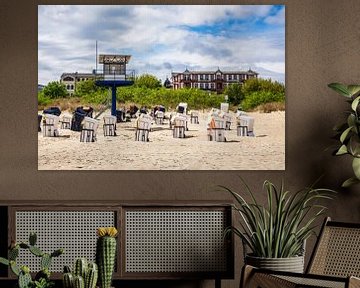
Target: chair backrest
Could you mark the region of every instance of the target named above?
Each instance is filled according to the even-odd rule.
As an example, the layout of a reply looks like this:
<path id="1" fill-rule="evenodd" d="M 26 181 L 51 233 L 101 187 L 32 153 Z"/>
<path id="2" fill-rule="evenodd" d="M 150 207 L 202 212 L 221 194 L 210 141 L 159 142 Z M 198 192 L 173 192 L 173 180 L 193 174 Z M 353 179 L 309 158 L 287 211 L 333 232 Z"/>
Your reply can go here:
<path id="1" fill-rule="evenodd" d="M 327 218 L 324 223 L 319 237 L 312 255 L 307 269 L 307 273 L 322 275 L 337 276 L 344 276 L 342 277 L 353 276 L 360 277 L 360 223 L 349 223 L 335 222 L 328 218 Z"/>
<path id="2" fill-rule="evenodd" d="M 163 111 L 159 111 L 159 109 L 156 113 L 156 117 L 159 118 L 164 118 L 164 112 Z"/>
<path id="3" fill-rule="evenodd" d="M 212 116 L 212 117 L 214 120 L 215 124 L 215 128 L 220 129 L 225 129 L 226 123 L 225 124 L 225 119 L 221 117 L 216 116 Z"/>
<path id="4" fill-rule="evenodd" d="M 254 118 L 250 116 L 247 116 L 243 115 L 239 117 L 239 122 L 240 126 L 247 126 L 249 132 L 254 130 Z"/>
<path id="5" fill-rule="evenodd" d="M 44 117 L 43 115 L 46 124 L 49 125 L 53 125 L 54 129 L 57 129 L 58 128 L 59 118 L 60 120 L 59 116 L 51 114 L 44 114 Z"/>
<path id="6" fill-rule="evenodd" d="M 192 110 L 190 113 L 192 117 L 199 117 L 199 111 L 195 110 Z"/>
<path id="7" fill-rule="evenodd" d="M 152 118 L 150 115 L 145 114 L 141 114 L 138 119 L 136 123 L 138 129 L 141 129 L 150 130 L 151 126 Z"/>
<path id="8" fill-rule="evenodd" d="M 85 129 L 92 129 L 95 133 L 97 129 L 99 124 L 99 121 L 95 119 L 88 117 L 84 117 L 84 120 L 82 122 L 84 130 Z"/>
<path id="9" fill-rule="evenodd" d="M 116 124 L 117 120 L 117 117 L 112 115 L 108 115 L 103 117 L 104 124 Z"/>
<path id="10" fill-rule="evenodd" d="M 230 112 L 229 111 L 229 103 L 221 103 L 220 106 L 220 110 L 226 113 Z"/>

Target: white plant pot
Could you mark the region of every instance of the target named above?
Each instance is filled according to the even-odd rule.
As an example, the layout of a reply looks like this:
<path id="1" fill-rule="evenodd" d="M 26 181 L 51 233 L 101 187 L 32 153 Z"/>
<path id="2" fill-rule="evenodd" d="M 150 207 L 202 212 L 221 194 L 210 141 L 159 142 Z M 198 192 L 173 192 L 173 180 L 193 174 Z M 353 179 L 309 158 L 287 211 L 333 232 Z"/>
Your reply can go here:
<path id="1" fill-rule="evenodd" d="M 304 256 L 298 256 L 286 258 L 271 258 L 255 257 L 250 255 L 246 255 L 245 259 L 245 263 L 252 266 L 259 268 L 272 270 L 277 271 L 295 272 L 299 273 L 303 273 L 304 271 Z"/>

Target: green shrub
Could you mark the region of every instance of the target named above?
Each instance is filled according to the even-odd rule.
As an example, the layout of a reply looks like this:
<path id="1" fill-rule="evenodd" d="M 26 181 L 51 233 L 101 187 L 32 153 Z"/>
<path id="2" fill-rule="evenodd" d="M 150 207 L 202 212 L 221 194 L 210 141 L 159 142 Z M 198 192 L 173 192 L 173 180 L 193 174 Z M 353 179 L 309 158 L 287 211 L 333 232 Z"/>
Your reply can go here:
<path id="1" fill-rule="evenodd" d="M 41 91 L 39 92 L 38 93 L 38 106 L 43 107 L 49 105 L 52 101 L 53 100 L 49 97 L 44 95 L 45 94 Z"/>
<path id="2" fill-rule="evenodd" d="M 241 104 L 242 109 L 246 111 L 253 109 L 262 104 L 273 102 L 285 102 L 285 95 L 281 93 L 275 93 L 277 94 L 267 91 L 257 91 L 259 92 L 254 92 L 249 95 L 247 95 Z"/>
<path id="3" fill-rule="evenodd" d="M 61 83 L 57 81 L 52 81 L 54 82 L 50 82 L 43 88 L 42 92 L 44 95 L 45 96 L 52 99 L 58 98 L 62 98 L 67 96 L 68 94 L 64 84 Z"/>

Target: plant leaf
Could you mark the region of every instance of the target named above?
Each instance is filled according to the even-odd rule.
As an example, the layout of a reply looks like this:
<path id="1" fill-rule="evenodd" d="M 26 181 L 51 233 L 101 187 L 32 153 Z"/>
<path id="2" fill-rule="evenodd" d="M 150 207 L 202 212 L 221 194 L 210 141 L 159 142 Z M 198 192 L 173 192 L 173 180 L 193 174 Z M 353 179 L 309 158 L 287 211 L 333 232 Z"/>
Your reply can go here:
<path id="1" fill-rule="evenodd" d="M 349 133 L 353 127 L 351 127 L 353 126 L 349 127 L 341 134 L 340 139 L 341 143 L 345 143 L 344 142 L 346 139 Z"/>
<path id="2" fill-rule="evenodd" d="M 343 182 L 342 187 L 347 188 L 353 185 L 358 184 L 360 183 L 360 180 L 355 177 L 351 177 L 353 178 L 350 178 Z"/>
<path id="3" fill-rule="evenodd" d="M 348 153 L 348 150 L 346 145 L 342 145 L 338 150 L 336 153 L 336 155 L 343 155 Z"/>
<path id="4" fill-rule="evenodd" d="M 347 89 L 351 97 L 353 96 L 357 96 L 357 95 L 360 91 L 360 85 L 349 85 L 348 84 Z"/>
<path id="5" fill-rule="evenodd" d="M 356 111 L 357 108 L 359 104 L 360 98 L 360 96 L 359 96 L 354 100 L 353 101 L 351 105 L 352 110 L 355 111 Z"/>
<path id="6" fill-rule="evenodd" d="M 331 83 L 327 85 L 329 86 L 328 87 L 332 89 L 341 95 L 350 98 L 351 96 L 351 95 L 348 89 L 348 86 L 340 83 Z"/>
<path id="7" fill-rule="evenodd" d="M 354 173 L 358 180 L 360 180 L 360 158 L 355 157 L 353 160 L 352 165 Z"/>

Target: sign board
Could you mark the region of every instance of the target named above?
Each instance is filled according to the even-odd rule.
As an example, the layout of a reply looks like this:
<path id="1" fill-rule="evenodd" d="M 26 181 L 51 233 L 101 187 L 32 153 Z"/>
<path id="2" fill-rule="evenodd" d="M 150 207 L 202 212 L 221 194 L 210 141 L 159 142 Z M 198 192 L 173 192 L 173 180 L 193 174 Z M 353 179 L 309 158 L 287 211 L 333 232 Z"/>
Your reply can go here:
<path id="1" fill-rule="evenodd" d="M 129 61 L 131 57 L 131 55 L 110 55 L 100 54 L 99 57 L 99 64 L 127 64 Z"/>

